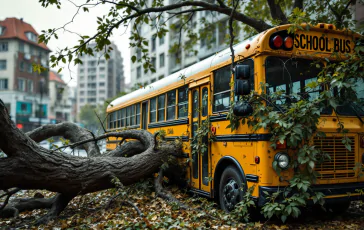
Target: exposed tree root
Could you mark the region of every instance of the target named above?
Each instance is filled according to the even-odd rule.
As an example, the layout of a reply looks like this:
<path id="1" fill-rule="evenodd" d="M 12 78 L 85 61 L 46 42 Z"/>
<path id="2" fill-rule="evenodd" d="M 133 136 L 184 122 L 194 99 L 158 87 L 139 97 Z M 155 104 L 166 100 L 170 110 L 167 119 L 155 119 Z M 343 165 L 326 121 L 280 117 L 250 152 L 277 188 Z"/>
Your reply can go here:
<path id="1" fill-rule="evenodd" d="M 74 197 L 75 196 L 61 194 L 57 194 L 54 198 L 54 199 L 49 210 L 47 214 L 37 220 L 35 224 L 37 225 L 44 224 L 48 223 L 49 221 L 54 219 L 57 218 L 60 213 L 66 208 L 68 204 Z"/>
<path id="2" fill-rule="evenodd" d="M 137 211 L 138 215 L 142 217 L 143 215 L 144 217 L 144 215 L 136 205 L 130 201 L 122 201 L 122 204 L 126 205 L 127 204 L 131 206 Z"/>
<path id="3" fill-rule="evenodd" d="M 164 190 L 162 183 L 163 181 L 163 169 L 160 169 L 157 177 L 155 177 L 154 181 L 154 185 L 156 193 L 156 195 L 168 201 L 168 202 L 175 203 L 181 208 L 184 209 L 190 209 L 190 207 L 185 204 L 182 203 L 169 192 Z"/>

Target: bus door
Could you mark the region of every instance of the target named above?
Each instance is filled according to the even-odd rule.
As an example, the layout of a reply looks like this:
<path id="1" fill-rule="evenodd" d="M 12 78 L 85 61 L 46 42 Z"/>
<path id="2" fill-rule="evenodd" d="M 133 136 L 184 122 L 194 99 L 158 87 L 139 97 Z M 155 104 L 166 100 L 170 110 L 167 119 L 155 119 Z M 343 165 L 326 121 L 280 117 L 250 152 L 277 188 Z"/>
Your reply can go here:
<path id="1" fill-rule="evenodd" d="M 145 130 L 147 130 L 148 113 L 148 101 L 146 101 L 142 103 L 142 126 L 141 128 Z"/>
<path id="2" fill-rule="evenodd" d="M 204 191 L 210 194 L 211 190 L 210 174 L 211 172 L 210 168 L 211 163 L 210 158 L 210 146 L 207 135 L 200 140 L 199 149 L 194 148 L 194 145 L 198 145 L 197 140 L 191 142 L 192 163 L 191 184 L 193 188 Z M 208 111 L 210 99 L 209 91 L 210 92 L 208 83 L 203 85 L 195 87 L 190 89 L 191 93 L 191 104 L 192 108 L 190 116 L 191 116 L 190 120 L 192 121 L 191 134 L 191 138 L 195 137 L 197 133 L 199 127 L 203 125 L 208 125 L 207 121 L 208 117 Z"/>

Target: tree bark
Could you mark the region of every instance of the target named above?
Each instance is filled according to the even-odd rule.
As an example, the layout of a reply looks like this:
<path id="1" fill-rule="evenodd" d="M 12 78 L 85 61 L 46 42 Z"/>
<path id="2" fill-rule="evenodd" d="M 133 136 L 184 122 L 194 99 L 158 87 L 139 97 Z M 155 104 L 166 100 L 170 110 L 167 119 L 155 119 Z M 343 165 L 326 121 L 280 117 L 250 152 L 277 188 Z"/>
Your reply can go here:
<path id="1" fill-rule="evenodd" d="M 93 133 L 73 123 L 67 122 L 62 123 L 45 125 L 27 133 L 27 134 L 33 141 L 39 142 L 54 136 L 61 136 L 67 139 L 69 139 L 72 143 L 90 139 L 94 137 Z M 87 142 L 82 146 L 86 151 L 89 157 L 101 156 L 100 151 L 98 146 L 96 142 Z"/>
<path id="2" fill-rule="evenodd" d="M 57 216 L 75 196 L 115 187 L 114 179 L 118 179 L 122 185 L 130 185 L 158 171 L 159 167 L 168 160 L 170 156 L 182 155 L 181 146 L 174 143 L 169 143 L 162 141 L 156 144 L 155 137 L 146 130 L 128 130 L 105 134 L 98 137 L 94 137 L 80 127 L 67 123 L 56 125 L 49 125 L 34 130 L 27 135 L 20 131 L 10 119 L 6 107 L 0 98 L 0 125 L 3 129 L 0 133 L 0 147 L 8 156 L 0 159 L 0 191 L 16 187 L 22 189 L 43 189 L 59 193 L 52 199 L 36 198 L 19 200 L 8 205 L 0 212 L 2 216 L 16 215 L 20 211 L 38 208 L 50 208 L 49 213 L 38 221 L 43 223 Z M 89 152 L 92 157 L 84 158 L 65 154 L 55 150 L 47 150 L 36 144 L 32 139 L 40 141 L 53 135 L 62 136 L 76 142 L 71 147 L 82 144 Z M 111 136 L 138 140 L 126 143 L 108 154 L 100 155 L 96 144 L 98 140 L 106 138 Z"/>

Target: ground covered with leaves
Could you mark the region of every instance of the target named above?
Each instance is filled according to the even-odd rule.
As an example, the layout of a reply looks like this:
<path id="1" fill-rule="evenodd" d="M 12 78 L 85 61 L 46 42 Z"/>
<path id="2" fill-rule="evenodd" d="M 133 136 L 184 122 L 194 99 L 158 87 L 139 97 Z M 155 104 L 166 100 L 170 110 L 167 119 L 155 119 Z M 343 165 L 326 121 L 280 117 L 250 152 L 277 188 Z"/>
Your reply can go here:
<path id="1" fill-rule="evenodd" d="M 351 206 L 347 212 L 339 216 L 324 212 L 316 208 L 309 208 L 303 211 L 299 219 L 290 219 L 284 224 L 277 219 L 266 220 L 261 217 L 249 223 L 242 222 L 232 215 L 227 214 L 218 209 L 216 205 L 213 201 L 182 191 L 175 187 L 169 188 L 173 195 L 191 208 L 188 210 L 181 209 L 176 203 L 169 203 L 155 195 L 151 181 L 145 181 L 122 189 L 111 189 L 99 192 L 76 197 L 68 206 L 58 219 L 50 222 L 46 225 L 38 226 L 33 225 L 36 219 L 45 214 L 47 210 L 39 210 L 21 213 L 17 219 L 0 219 L 0 229 L 364 229 L 364 205 L 360 202 L 353 202 Z M 13 198 L 20 197 L 33 197 L 36 193 L 40 193 L 47 197 L 53 196 L 55 194 L 45 191 L 27 191 L 16 194 Z"/>

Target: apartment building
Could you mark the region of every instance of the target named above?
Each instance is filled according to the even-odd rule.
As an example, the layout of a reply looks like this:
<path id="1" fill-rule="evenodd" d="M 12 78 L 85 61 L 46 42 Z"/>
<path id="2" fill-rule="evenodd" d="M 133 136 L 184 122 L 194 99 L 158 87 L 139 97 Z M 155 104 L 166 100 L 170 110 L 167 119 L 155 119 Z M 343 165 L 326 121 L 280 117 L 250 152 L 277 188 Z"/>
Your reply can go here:
<path id="1" fill-rule="evenodd" d="M 227 48 L 228 37 L 228 17 L 223 15 L 207 11 L 202 11 L 200 12 L 196 12 L 191 18 L 187 26 L 194 29 L 197 32 L 203 28 L 203 26 L 200 22 L 200 18 L 204 17 L 215 25 L 208 29 L 212 31 L 212 37 L 202 39 L 194 46 L 194 50 L 198 50 L 197 56 L 194 52 L 189 52 L 183 48 L 189 41 L 187 33 L 182 33 L 181 38 L 179 33 L 182 22 L 176 17 L 169 20 L 170 14 L 164 13 L 160 15 L 151 15 L 152 21 L 152 26 L 144 24 L 137 29 L 138 33 L 147 39 L 149 43 L 149 53 L 152 63 L 156 70 L 155 74 L 150 71 L 145 73 L 142 63 L 136 62 L 131 64 L 131 87 L 135 87 L 137 85 L 147 85 L 189 66 L 206 58 L 217 52 Z M 159 25 L 165 23 L 169 30 L 165 37 L 160 38 L 156 36 Z M 142 52 L 138 49 L 134 47 L 131 50 L 131 56 L 136 56 L 137 60 L 141 58 Z M 179 43 L 180 41 L 180 48 L 178 52 L 170 53 L 169 51 L 172 46 Z M 164 4 L 170 4 L 176 2 L 176 0 L 164 0 Z M 174 30 L 170 29 L 172 23 Z"/>
<path id="2" fill-rule="evenodd" d="M 80 57 L 83 63 L 78 66 L 77 83 L 77 111 L 79 112 L 81 107 L 87 104 L 95 106 L 103 104 L 107 98 L 113 97 L 125 89 L 125 82 L 123 64 L 123 59 L 120 52 L 115 44 L 111 44 L 112 50 L 110 54 L 110 59 L 106 60 L 102 54 L 102 53 L 95 54 L 94 56 L 86 55 Z M 90 47 L 94 46 L 96 44 L 91 44 Z"/>
<path id="3" fill-rule="evenodd" d="M 22 19 L 14 18 L 7 18 L 0 22 L 0 97 L 6 105 L 10 114 L 12 120 L 16 123 L 18 128 L 28 131 L 37 127 L 41 124 L 45 124 L 49 123 L 48 115 L 49 93 L 48 87 L 49 79 L 49 72 L 38 73 L 33 71 L 32 64 L 40 64 L 48 68 L 49 53 L 52 51 L 43 43 L 38 44 L 38 34 L 33 27 Z"/>
<path id="4" fill-rule="evenodd" d="M 72 116 L 72 101 L 69 94 L 69 88 L 60 75 L 53 71 L 49 71 L 49 93 L 50 97 L 49 110 L 49 118 L 51 123 L 58 123 L 68 121 L 72 121 L 71 114 Z"/>

